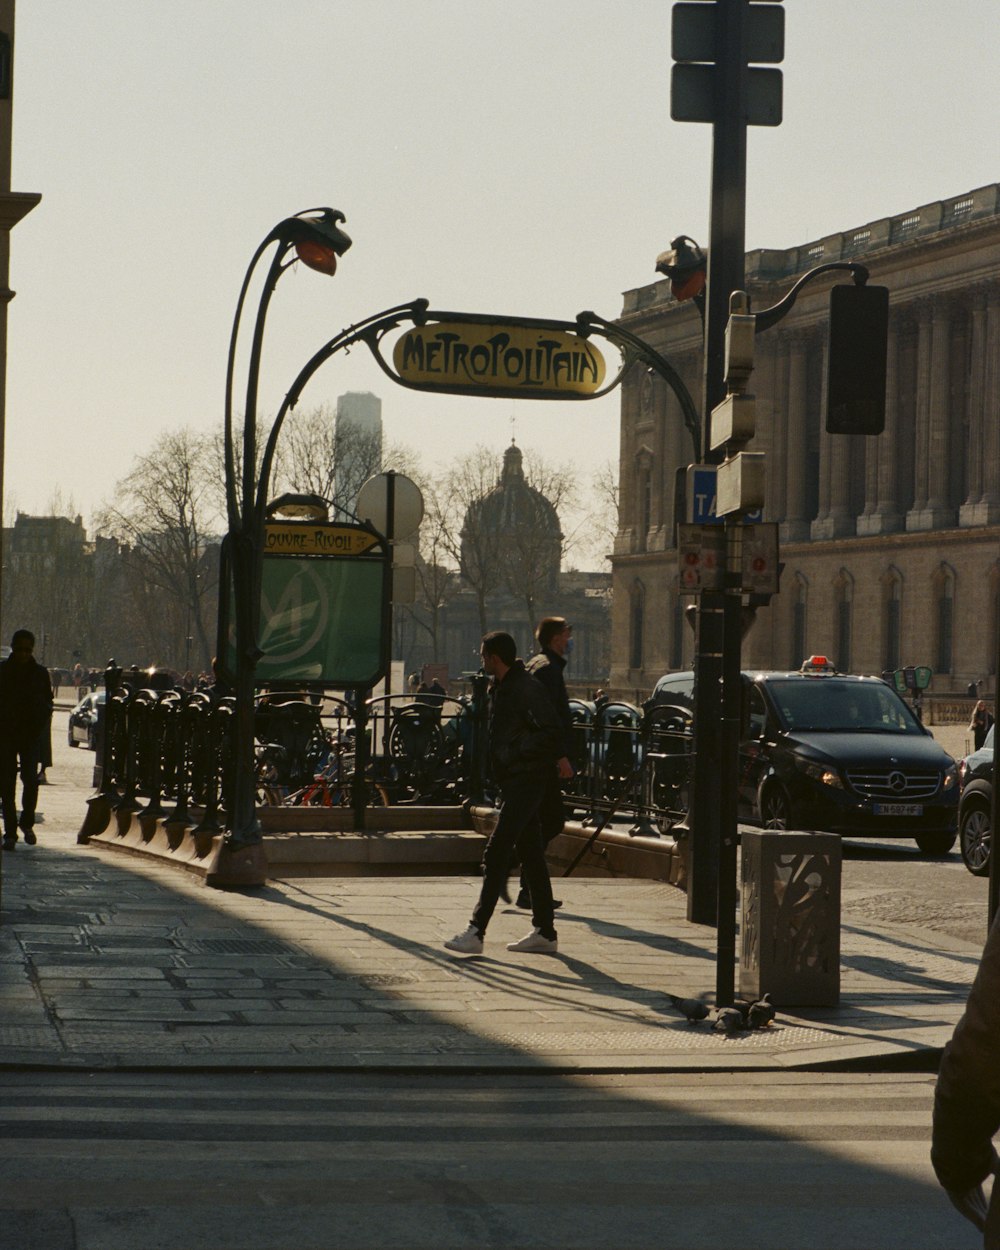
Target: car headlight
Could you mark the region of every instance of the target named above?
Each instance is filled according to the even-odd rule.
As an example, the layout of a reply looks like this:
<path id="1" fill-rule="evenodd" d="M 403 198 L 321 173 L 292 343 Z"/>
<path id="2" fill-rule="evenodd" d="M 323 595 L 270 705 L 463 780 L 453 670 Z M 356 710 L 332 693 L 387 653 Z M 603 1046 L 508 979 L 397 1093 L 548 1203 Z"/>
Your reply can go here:
<path id="1" fill-rule="evenodd" d="M 837 788 L 843 788 L 843 783 L 837 771 L 823 764 L 806 759 L 795 757 L 795 763 L 799 770 L 812 780 L 821 784 Z"/>
<path id="2" fill-rule="evenodd" d="M 947 791 L 956 786 L 958 779 L 958 766 L 954 764 L 944 771 L 942 779 L 942 790 Z"/>

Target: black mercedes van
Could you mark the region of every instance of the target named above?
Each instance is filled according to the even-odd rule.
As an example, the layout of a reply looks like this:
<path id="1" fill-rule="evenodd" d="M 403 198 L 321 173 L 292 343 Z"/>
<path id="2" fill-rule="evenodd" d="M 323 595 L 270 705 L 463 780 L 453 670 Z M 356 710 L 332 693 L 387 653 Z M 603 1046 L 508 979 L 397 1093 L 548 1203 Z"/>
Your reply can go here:
<path id="1" fill-rule="evenodd" d="M 837 674 L 824 657 L 811 657 L 799 672 L 744 672 L 738 806 L 740 821 L 773 829 L 813 830 L 868 837 L 912 837 L 926 855 L 946 855 L 955 843 L 959 792 L 957 766 L 897 693 L 879 678 Z M 659 680 L 646 708 L 670 705 L 692 708 L 693 673 L 670 673 Z"/>

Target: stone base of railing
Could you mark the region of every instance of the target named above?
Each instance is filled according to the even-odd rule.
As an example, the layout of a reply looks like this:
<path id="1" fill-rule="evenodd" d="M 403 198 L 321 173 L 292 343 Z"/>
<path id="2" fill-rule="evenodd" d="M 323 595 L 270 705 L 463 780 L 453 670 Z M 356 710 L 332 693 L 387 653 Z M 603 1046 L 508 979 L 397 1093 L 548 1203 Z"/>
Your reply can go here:
<path id="1" fill-rule="evenodd" d="M 684 888 L 686 884 L 686 844 L 668 835 L 660 836 L 650 833 L 631 833 L 620 828 L 605 828 L 573 869 L 572 875 L 583 877 L 622 877 L 662 881 Z M 554 880 L 565 873 L 576 860 L 593 835 L 594 826 L 571 820 L 566 823 L 562 832 L 547 847 L 547 859 Z M 494 808 L 473 806 L 471 810 L 472 822 L 480 832 L 488 836 L 496 824 L 497 814 Z"/>
<path id="2" fill-rule="evenodd" d="M 366 810 L 366 830 L 355 832 L 350 808 L 258 808 L 263 837 L 255 847 L 228 848 L 222 830 L 202 830 L 197 826 L 204 813 L 192 808 L 190 823 L 111 804 L 99 796 L 91 799 L 77 841 L 99 848 L 153 857 L 201 876 L 208 885 L 223 888 L 248 888 L 278 877 L 361 875 L 449 875 L 475 872 L 482 858 L 483 838 L 473 830 L 464 807 L 434 808 L 398 807 Z"/>
<path id="3" fill-rule="evenodd" d="M 353 812 L 347 808 L 260 808 L 263 839 L 257 848 L 229 851 L 222 830 L 199 830 L 197 823 L 204 813 L 192 808 L 192 824 L 121 807 L 112 809 L 106 798 L 91 798 L 77 841 L 97 848 L 153 857 L 201 876 L 208 885 L 224 888 L 244 888 L 261 884 L 268 878 L 388 875 L 466 875 L 478 873 L 485 839 L 494 828 L 498 812 L 493 807 L 394 807 L 366 809 L 366 830 L 353 831 Z M 684 888 L 686 878 L 685 842 L 669 837 L 606 828 L 573 870 L 574 876 L 635 878 L 668 882 Z M 547 850 L 554 880 L 566 871 L 592 836 L 594 827 L 571 820 Z M 240 861 L 246 850 L 256 852 Z"/>
<path id="4" fill-rule="evenodd" d="M 204 829 L 141 809 L 132 809 L 124 805 L 113 808 L 107 799 L 99 795 L 88 801 L 88 810 L 78 837 L 78 842 L 117 849 L 173 862 L 203 877 L 208 884 L 222 888 L 247 888 L 262 885 L 267 878 L 267 857 L 263 844 L 232 848 L 225 844 L 223 830 Z M 195 813 L 196 820 L 203 814 Z"/>

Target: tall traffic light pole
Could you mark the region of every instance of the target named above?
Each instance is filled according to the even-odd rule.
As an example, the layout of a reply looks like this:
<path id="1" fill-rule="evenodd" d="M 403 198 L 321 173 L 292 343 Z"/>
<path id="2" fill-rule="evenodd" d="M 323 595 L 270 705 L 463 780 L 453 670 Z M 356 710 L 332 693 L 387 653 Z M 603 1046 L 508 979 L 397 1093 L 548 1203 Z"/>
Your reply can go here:
<path id="1" fill-rule="evenodd" d="M 711 122 L 713 129 L 711 208 L 705 319 L 702 458 L 707 464 L 721 460 L 721 453 L 712 451 L 711 410 L 725 398 L 724 368 L 725 334 L 731 293 L 743 288 L 745 244 L 746 124 L 781 124 L 781 72 L 749 68 L 749 61 L 779 62 L 783 56 L 784 11 L 779 5 L 740 0 L 698 0 L 674 5 L 672 13 L 672 50 L 675 61 L 671 87 L 671 115 L 674 120 Z M 688 919 L 696 923 L 718 924 L 722 909 L 735 909 L 735 844 L 741 638 L 740 595 L 723 591 L 705 591 L 700 597 L 695 668 L 695 722 L 696 744 L 691 811 L 692 837 L 688 892 Z M 720 855 L 733 867 L 720 873 Z M 731 1002 L 732 990 L 721 994 Z"/>

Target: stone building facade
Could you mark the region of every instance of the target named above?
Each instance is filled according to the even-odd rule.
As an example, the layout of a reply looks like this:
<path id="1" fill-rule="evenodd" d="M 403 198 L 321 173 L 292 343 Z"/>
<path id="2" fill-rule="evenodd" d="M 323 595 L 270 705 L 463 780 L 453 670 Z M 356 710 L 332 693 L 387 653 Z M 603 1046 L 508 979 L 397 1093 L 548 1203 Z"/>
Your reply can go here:
<path id="1" fill-rule="evenodd" d="M 846 273 L 826 275 L 805 287 L 785 320 L 757 336 L 755 368 L 749 388 L 757 397 L 757 433 L 750 449 L 765 452 L 768 478 L 764 519 L 780 523 L 781 592 L 759 616 L 744 642 L 744 667 L 796 668 L 808 654 L 827 653 L 843 671 L 876 673 L 908 664 L 931 666 L 934 691 L 963 691 L 972 679 L 994 691 L 1000 590 L 1000 188 L 995 184 L 789 249 L 753 251 L 746 256 L 746 284 L 754 310 L 771 306 L 809 269 L 832 260 L 858 260 L 890 294 L 886 428 L 878 438 L 825 433 L 825 376 L 830 285 L 850 279 Z M 675 397 L 656 376 L 635 367 L 623 385 L 620 448 L 621 523 L 613 559 L 612 687 L 619 692 L 645 692 L 666 670 L 690 667 L 694 644 L 678 583 L 673 521 L 675 471 L 697 459 Z M 664 280 L 626 293 L 621 323 L 647 340 L 677 368 L 701 409 L 702 327 L 694 306 L 675 303 Z"/>

